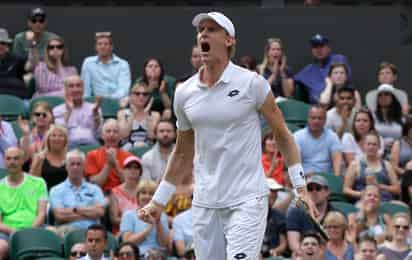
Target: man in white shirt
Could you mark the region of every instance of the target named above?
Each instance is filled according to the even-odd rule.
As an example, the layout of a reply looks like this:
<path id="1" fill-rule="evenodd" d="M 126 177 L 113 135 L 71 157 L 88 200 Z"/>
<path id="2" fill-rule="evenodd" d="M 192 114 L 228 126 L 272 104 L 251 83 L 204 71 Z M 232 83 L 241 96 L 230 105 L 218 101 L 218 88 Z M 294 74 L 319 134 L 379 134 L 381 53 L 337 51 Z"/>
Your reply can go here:
<path id="1" fill-rule="evenodd" d="M 261 163 L 261 134 L 259 113 L 263 114 L 272 130 L 289 169 L 290 177 L 298 195 L 308 203 L 312 214 L 316 214 L 313 202 L 308 198 L 305 186 L 304 175 L 296 145 L 284 122 L 281 112 L 276 105 L 268 83 L 264 78 L 255 73 L 235 65 L 230 60 L 235 48 L 235 29 L 233 23 L 223 13 L 212 12 L 198 14 L 191 23 L 197 28 L 197 40 L 203 65 L 197 73 L 179 86 L 175 93 L 174 108 L 178 123 L 176 147 L 169 160 L 164 177 L 150 203 L 139 211 L 139 217 L 146 221 L 153 217 L 158 218 L 165 205 L 184 178 L 192 173 L 192 165 L 195 178 L 195 183 L 193 203 L 193 229 L 196 258 L 200 260 L 215 259 L 258 259 L 265 231 L 269 190 Z"/>
<path id="2" fill-rule="evenodd" d="M 108 237 L 107 232 L 104 226 L 100 224 L 94 224 L 90 226 L 89 226 L 86 232 L 86 239 L 85 244 L 86 242 L 87 255 L 79 259 L 82 260 L 109 260 L 109 258 L 104 257 L 104 250 L 106 246 L 108 241 Z"/>

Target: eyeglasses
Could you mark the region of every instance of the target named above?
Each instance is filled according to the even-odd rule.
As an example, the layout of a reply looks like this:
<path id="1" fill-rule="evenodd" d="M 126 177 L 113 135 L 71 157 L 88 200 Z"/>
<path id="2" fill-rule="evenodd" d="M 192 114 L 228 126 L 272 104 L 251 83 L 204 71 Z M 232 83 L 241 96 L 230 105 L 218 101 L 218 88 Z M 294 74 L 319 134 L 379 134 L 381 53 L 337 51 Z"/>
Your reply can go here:
<path id="1" fill-rule="evenodd" d="M 126 251 L 128 252 L 119 252 L 118 256 L 121 257 L 130 257 L 134 256 L 134 253 L 130 251 Z"/>
<path id="2" fill-rule="evenodd" d="M 409 226 L 405 225 L 394 225 L 395 228 L 399 230 L 403 229 L 404 230 L 410 229 L 409 228 Z"/>
<path id="3" fill-rule="evenodd" d="M 72 251 L 71 253 L 70 251 L 70 256 L 72 257 L 81 258 L 79 257 L 84 257 L 86 256 L 86 252 L 80 251 Z"/>
<path id="4" fill-rule="evenodd" d="M 324 227 L 327 229 L 338 229 L 342 227 L 339 225 L 328 225 Z"/>
<path id="5" fill-rule="evenodd" d="M 316 191 L 318 192 L 322 190 L 324 187 L 320 185 L 314 184 L 309 184 L 307 187 L 307 188 L 309 192 Z"/>
<path id="6" fill-rule="evenodd" d="M 140 96 L 140 95 L 146 97 L 150 94 L 147 92 L 132 92 L 133 95 Z"/>
<path id="7" fill-rule="evenodd" d="M 65 47 L 64 46 L 63 44 L 59 44 L 57 45 L 48 45 L 47 48 L 48 50 L 57 49 L 61 50 Z"/>
<path id="8" fill-rule="evenodd" d="M 40 117 L 46 118 L 47 117 L 47 113 L 43 112 L 34 112 L 33 114 L 35 115 L 33 116 Z"/>
<path id="9" fill-rule="evenodd" d="M 45 18 L 44 17 L 34 18 L 36 17 L 30 19 L 30 20 L 33 24 L 38 23 L 44 23 L 45 22 Z"/>

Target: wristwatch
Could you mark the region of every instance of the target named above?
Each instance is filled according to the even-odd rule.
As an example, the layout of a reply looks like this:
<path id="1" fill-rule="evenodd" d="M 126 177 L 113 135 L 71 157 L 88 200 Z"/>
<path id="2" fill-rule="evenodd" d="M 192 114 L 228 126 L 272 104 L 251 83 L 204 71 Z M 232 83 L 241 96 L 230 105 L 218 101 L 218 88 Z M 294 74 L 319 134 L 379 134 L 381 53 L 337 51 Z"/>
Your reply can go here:
<path id="1" fill-rule="evenodd" d="M 74 214 L 75 213 L 77 213 L 77 208 L 75 206 L 73 209 Z"/>

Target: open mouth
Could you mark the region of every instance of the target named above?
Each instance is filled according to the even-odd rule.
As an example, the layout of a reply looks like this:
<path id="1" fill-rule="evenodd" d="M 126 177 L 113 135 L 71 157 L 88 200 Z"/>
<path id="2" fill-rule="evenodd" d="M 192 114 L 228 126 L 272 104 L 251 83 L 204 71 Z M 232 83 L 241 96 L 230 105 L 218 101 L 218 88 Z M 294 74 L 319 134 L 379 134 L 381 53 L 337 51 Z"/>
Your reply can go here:
<path id="1" fill-rule="evenodd" d="M 202 42 L 204 43 L 201 43 L 201 48 L 202 52 L 209 52 L 210 48 L 210 44 L 206 42 Z"/>

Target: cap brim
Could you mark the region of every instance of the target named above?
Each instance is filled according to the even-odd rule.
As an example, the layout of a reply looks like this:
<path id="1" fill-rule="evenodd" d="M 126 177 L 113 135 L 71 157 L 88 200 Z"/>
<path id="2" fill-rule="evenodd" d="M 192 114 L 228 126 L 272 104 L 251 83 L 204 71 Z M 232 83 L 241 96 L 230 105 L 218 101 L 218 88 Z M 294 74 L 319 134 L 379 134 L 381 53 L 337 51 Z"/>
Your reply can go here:
<path id="1" fill-rule="evenodd" d="M 215 21 L 215 19 L 206 13 L 201 13 L 197 15 L 193 18 L 192 23 L 192 24 L 194 27 L 198 27 L 198 26 L 203 20 L 208 19 Z"/>

